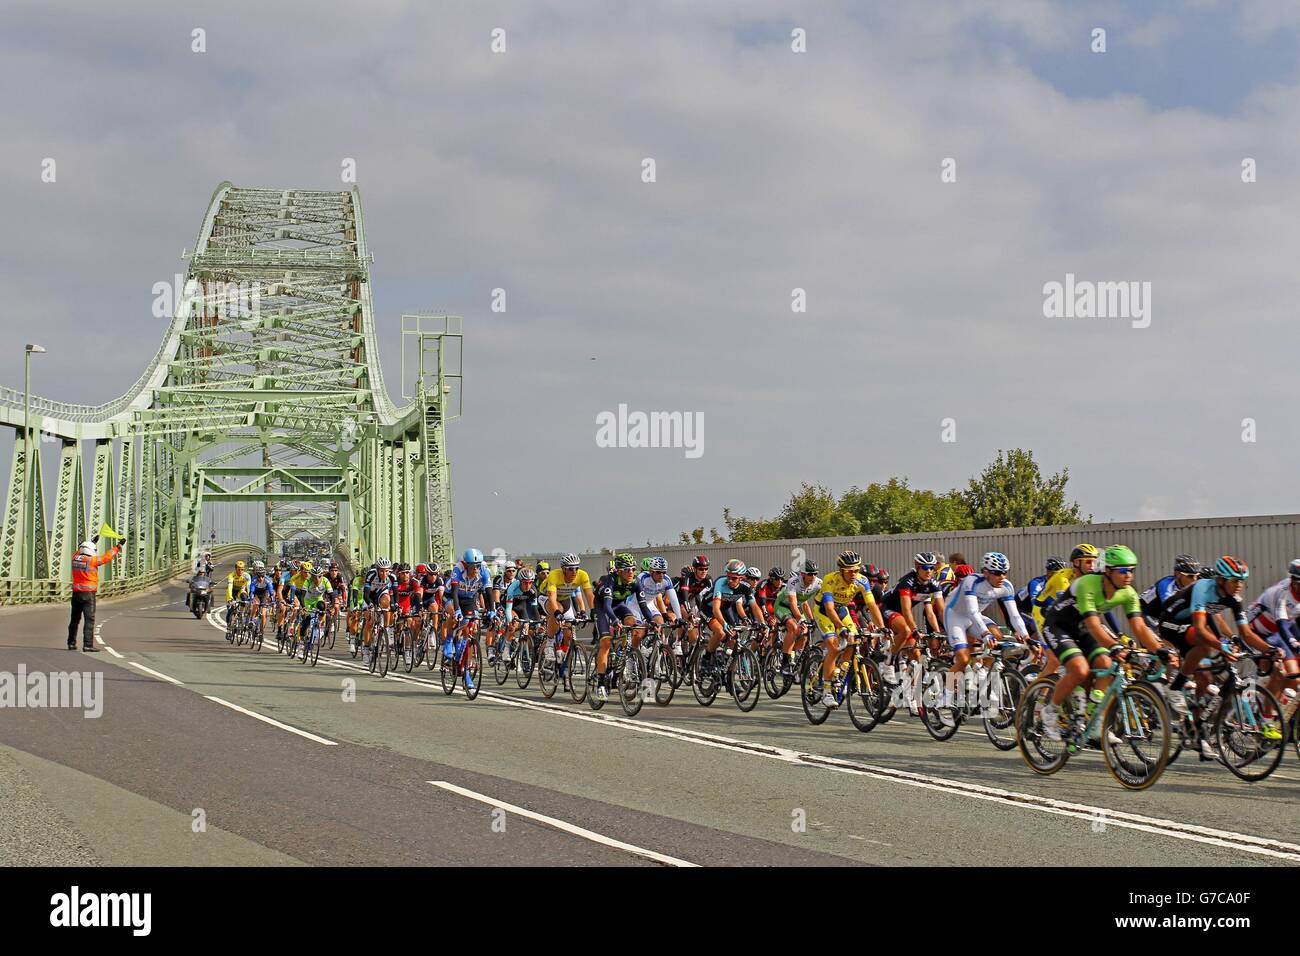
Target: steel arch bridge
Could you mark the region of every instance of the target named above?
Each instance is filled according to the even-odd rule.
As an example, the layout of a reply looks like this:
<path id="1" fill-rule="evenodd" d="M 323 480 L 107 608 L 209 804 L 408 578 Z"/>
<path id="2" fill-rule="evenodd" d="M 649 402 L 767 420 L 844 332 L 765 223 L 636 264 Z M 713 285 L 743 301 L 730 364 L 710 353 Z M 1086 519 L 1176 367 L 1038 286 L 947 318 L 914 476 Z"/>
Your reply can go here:
<path id="1" fill-rule="evenodd" d="M 398 405 L 389 396 L 381 369 L 371 299 L 368 252 L 359 192 L 239 188 L 226 181 L 217 188 L 208 205 L 169 328 L 153 360 L 125 395 L 97 407 L 28 396 L 25 389 L 0 388 L 0 425 L 15 428 L 16 438 L 0 536 L 0 581 L 70 581 L 71 556 L 88 531 L 106 521 L 126 537 L 123 558 L 104 568 L 112 578 L 141 578 L 191 558 L 199 550 L 203 502 L 239 501 L 264 503 L 269 551 L 285 538 L 309 533 L 363 562 L 383 554 L 396 560 L 451 559 L 453 542 L 445 425 L 460 405 L 461 318 L 454 316 L 403 316 L 403 345 L 416 338 L 419 360 L 411 401 Z M 61 442 L 54 508 L 47 523 L 38 438 Z M 83 468 L 92 470 L 87 500 Z M 82 461 L 93 442 L 93 467 Z"/>

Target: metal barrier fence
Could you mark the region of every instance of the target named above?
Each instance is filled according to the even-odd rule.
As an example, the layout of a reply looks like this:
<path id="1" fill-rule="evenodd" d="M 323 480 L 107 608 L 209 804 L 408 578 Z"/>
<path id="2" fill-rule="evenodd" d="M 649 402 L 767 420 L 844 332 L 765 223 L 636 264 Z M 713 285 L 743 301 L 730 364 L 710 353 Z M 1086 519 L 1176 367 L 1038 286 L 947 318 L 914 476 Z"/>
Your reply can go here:
<path id="1" fill-rule="evenodd" d="M 715 569 L 734 556 L 766 572 L 775 565 L 787 570 L 804 557 L 814 559 L 823 570 L 833 569 L 837 553 L 849 547 L 861 553 L 863 561 L 885 567 L 895 580 L 911 567 L 913 555 L 924 550 L 946 555 L 959 551 L 975 567 L 984 552 L 995 549 L 1008 555 L 1012 566 L 1012 579 L 1018 585 L 1041 572 L 1048 556 L 1067 557 L 1074 545 L 1084 540 L 1102 548 L 1111 543 L 1126 543 L 1140 556 L 1138 583 L 1144 586 L 1169 573 L 1174 555 L 1187 552 L 1208 563 L 1227 553 L 1244 558 L 1253 570 L 1246 594 L 1251 598 L 1264 587 L 1286 576 L 1288 561 L 1300 556 L 1300 515 L 1291 514 L 985 530 L 908 535 L 855 536 L 646 548 L 633 546 L 579 555 L 584 569 L 593 576 L 606 573 L 607 561 L 618 551 L 629 551 L 638 556 L 661 555 L 668 559 L 670 572 L 675 574 L 697 554 L 707 555 Z M 524 560 L 547 559 L 555 568 L 558 554 L 539 554 Z"/>
<path id="2" fill-rule="evenodd" d="M 71 599 L 72 584 L 55 579 L 41 580 L 6 579 L 0 578 L 0 606 L 66 602 Z M 192 569 L 192 562 L 176 562 L 169 569 L 161 569 L 142 575 L 104 581 L 98 589 L 99 596 L 106 598 L 127 595 L 154 585 L 178 575 L 189 573 Z M 214 559 L 235 554 L 263 554 L 264 548 L 250 544 L 227 544 L 216 546 L 210 549 Z"/>

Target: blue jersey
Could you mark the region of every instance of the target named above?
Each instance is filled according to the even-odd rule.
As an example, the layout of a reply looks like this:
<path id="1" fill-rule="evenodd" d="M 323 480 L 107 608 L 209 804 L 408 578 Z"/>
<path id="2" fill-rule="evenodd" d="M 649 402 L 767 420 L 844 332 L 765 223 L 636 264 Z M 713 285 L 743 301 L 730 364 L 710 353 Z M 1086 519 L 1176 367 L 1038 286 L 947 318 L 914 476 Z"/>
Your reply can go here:
<path id="1" fill-rule="evenodd" d="M 711 593 L 706 600 L 710 601 L 719 597 L 724 605 L 739 604 L 744 604 L 753 599 L 754 595 L 753 589 L 743 580 L 733 588 L 728 583 L 725 577 L 720 576 L 715 583 Z"/>
<path id="2" fill-rule="evenodd" d="M 1234 619 L 1241 624 L 1246 623 L 1245 610 L 1239 598 L 1220 594 L 1216 579 L 1198 579 L 1194 584 L 1175 593 L 1166 601 L 1161 618 L 1178 623 L 1189 623 L 1194 613 L 1203 613 L 1213 616 L 1223 611 L 1229 611 Z"/>
<path id="3" fill-rule="evenodd" d="M 454 590 L 461 594 L 476 595 L 481 592 L 491 588 L 491 580 L 485 568 L 481 566 L 476 576 L 469 576 L 462 565 L 457 565 L 452 572 L 448 580 L 448 591 Z"/>
<path id="4" fill-rule="evenodd" d="M 1042 590 L 1048 579 L 1047 573 L 1030 579 L 1025 586 L 1016 593 L 1016 601 L 1023 615 L 1030 614 L 1034 600 Z"/>

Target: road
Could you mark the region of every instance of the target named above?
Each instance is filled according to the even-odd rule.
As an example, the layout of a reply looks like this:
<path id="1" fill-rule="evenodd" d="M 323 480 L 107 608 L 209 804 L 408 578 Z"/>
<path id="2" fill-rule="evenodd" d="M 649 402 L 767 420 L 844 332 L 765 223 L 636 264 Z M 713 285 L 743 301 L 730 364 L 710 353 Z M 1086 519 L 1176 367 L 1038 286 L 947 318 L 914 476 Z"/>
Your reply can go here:
<path id="1" fill-rule="evenodd" d="M 417 865 L 1271 865 L 1300 863 L 1300 766 L 1291 752 L 1271 779 L 1253 786 L 1185 754 L 1149 792 L 1130 793 L 1117 786 L 1096 754 L 1078 755 L 1061 773 L 1043 778 L 1029 772 L 1017 752 L 996 752 L 977 725 L 940 744 L 904 714 L 864 736 L 839 712 L 818 728 L 807 724 L 796 699 L 761 700 L 754 712 L 742 715 L 727 697 L 701 709 L 684 686 L 666 709 L 650 704 L 629 720 L 613 701 L 597 714 L 584 705 L 491 681 L 476 701 L 444 696 L 433 671 L 397 672 L 380 681 L 347 656 L 342 642 L 314 668 L 285 659 L 270 646 L 258 653 L 228 645 L 217 625 L 186 613 L 181 583 L 100 606 L 100 655 L 65 651 L 67 611 L 63 606 L 0 613 L 0 672 L 102 672 L 103 715 L 92 719 L 73 707 L 0 709 L 0 815 L 13 826 L 0 830 L 0 862 L 24 864 L 249 865 L 352 864 Z"/>

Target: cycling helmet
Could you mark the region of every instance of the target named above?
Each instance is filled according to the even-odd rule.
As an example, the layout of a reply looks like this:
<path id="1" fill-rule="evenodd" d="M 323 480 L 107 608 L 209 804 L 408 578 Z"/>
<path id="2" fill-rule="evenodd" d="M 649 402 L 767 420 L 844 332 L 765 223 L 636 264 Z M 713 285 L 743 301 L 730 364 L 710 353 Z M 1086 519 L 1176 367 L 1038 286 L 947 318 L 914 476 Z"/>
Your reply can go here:
<path id="1" fill-rule="evenodd" d="M 549 563 L 543 560 L 544 561 L 538 561 L 536 569 L 539 574 L 542 573 L 549 572 L 550 568 Z"/>
<path id="2" fill-rule="evenodd" d="M 1241 559 L 1228 555 L 1224 555 L 1216 563 L 1214 567 L 1214 576 L 1219 578 L 1244 580 L 1249 578 L 1250 573 L 1247 564 Z"/>
<path id="3" fill-rule="evenodd" d="M 863 570 L 864 576 L 871 580 L 875 580 L 879 577 L 880 569 L 872 563 L 868 563 Z"/>
<path id="4" fill-rule="evenodd" d="M 387 570 L 391 568 L 391 562 L 385 557 L 380 557 L 376 562 L 376 567 L 380 570 Z"/>
<path id="5" fill-rule="evenodd" d="M 1051 574 L 1064 569 L 1068 566 L 1067 562 L 1059 557 L 1054 556 L 1048 558 L 1045 565 L 1045 572 Z"/>
<path id="6" fill-rule="evenodd" d="M 1288 572 L 1290 577 L 1294 579 L 1300 579 L 1300 559 L 1295 559 L 1290 562 L 1288 566 Z"/>
<path id="7" fill-rule="evenodd" d="M 959 564 L 954 569 L 955 576 L 959 579 L 967 577 L 974 573 L 974 569 L 968 564 Z"/>
<path id="8" fill-rule="evenodd" d="M 1201 569 L 1200 561 L 1188 554 L 1180 554 L 1175 557 L 1173 564 L 1173 572 L 1191 575 L 1197 575 Z"/>
<path id="9" fill-rule="evenodd" d="M 1125 545 L 1112 545 L 1107 547 L 1104 553 L 1104 563 L 1107 568 L 1124 567 L 1137 567 L 1138 559 L 1135 553 Z"/>
<path id="10" fill-rule="evenodd" d="M 515 561 L 511 560 L 507 560 L 504 566 L 503 572 L 505 571 L 518 570 L 518 567 Z"/>
<path id="11" fill-rule="evenodd" d="M 1005 574 L 1009 572 L 1010 567 L 1010 563 L 1007 557 L 1001 552 L 992 551 L 987 553 L 983 556 L 981 566 L 984 571 Z"/>
<path id="12" fill-rule="evenodd" d="M 808 559 L 803 564 L 800 573 L 805 574 L 817 574 L 819 569 L 815 561 Z"/>
<path id="13" fill-rule="evenodd" d="M 575 569 L 579 567 L 580 561 L 577 555 L 573 553 L 565 553 L 561 559 L 561 567 L 567 569 Z"/>
<path id="14" fill-rule="evenodd" d="M 430 561 L 428 564 L 428 573 L 434 574 L 438 573 L 440 569 L 439 563 L 435 561 Z"/>
<path id="15" fill-rule="evenodd" d="M 612 572 L 616 569 L 616 561 L 612 559 L 608 561 L 607 567 L 609 571 Z"/>
<path id="16" fill-rule="evenodd" d="M 660 556 L 652 557 L 649 570 L 653 572 L 657 571 L 667 573 L 668 569 L 668 564 L 665 558 Z"/>
<path id="17" fill-rule="evenodd" d="M 746 577 L 753 580 L 760 580 L 762 577 L 761 571 L 757 567 L 751 566 L 746 569 Z"/>
<path id="18" fill-rule="evenodd" d="M 692 567 L 698 569 L 708 569 L 710 566 L 709 558 L 705 555 L 696 555 L 693 560 Z"/>
<path id="19" fill-rule="evenodd" d="M 768 578 L 783 581 L 783 582 L 788 578 L 781 567 L 778 566 L 773 568 L 769 571 Z"/>
<path id="20" fill-rule="evenodd" d="M 938 557 L 932 552 L 921 552 L 914 555 L 913 562 L 918 565 L 936 566 L 938 563 Z"/>
<path id="21" fill-rule="evenodd" d="M 614 566 L 615 570 L 624 570 L 635 569 L 635 562 L 631 560 L 629 555 L 621 554 L 615 559 Z"/>
<path id="22" fill-rule="evenodd" d="M 651 570 L 652 559 L 650 557 L 646 557 L 641 560 L 640 565 L 640 570 L 647 572 Z"/>
<path id="23" fill-rule="evenodd" d="M 536 574 L 533 569 L 525 567 L 521 571 L 519 576 L 521 581 L 526 582 L 531 582 L 535 580 Z"/>
<path id="24" fill-rule="evenodd" d="M 246 566 L 244 560 L 237 560 L 235 565 L 236 571 L 244 571 Z"/>
<path id="25" fill-rule="evenodd" d="M 622 559 L 624 559 L 635 566 L 636 562 L 635 556 L 631 553 L 627 552 L 621 552 L 615 557 Z"/>
<path id="26" fill-rule="evenodd" d="M 736 559 L 732 559 L 727 562 L 725 569 L 727 575 L 742 575 L 746 573 L 747 569 L 743 561 Z"/>
<path id="27" fill-rule="evenodd" d="M 1070 560 L 1072 562 L 1081 558 L 1097 558 L 1100 552 L 1095 546 L 1088 543 L 1080 543 L 1070 552 Z"/>
<path id="28" fill-rule="evenodd" d="M 1203 579 L 1209 579 L 1215 576 L 1214 566 L 1210 565 L 1203 565 L 1198 573 L 1198 578 Z"/>
<path id="29" fill-rule="evenodd" d="M 427 565 L 421 564 L 416 566 L 415 571 L 418 574 L 422 576 L 428 574 L 428 569 Z"/>
<path id="30" fill-rule="evenodd" d="M 837 564 L 841 569 L 858 568 L 861 562 L 859 554 L 855 551 L 848 549 L 839 554 L 837 560 Z"/>
<path id="31" fill-rule="evenodd" d="M 482 552 L 477 549 L 472 548 L 465 551 L 462 558 L 462 562 L 469 565 L 482 564 L 484 560 Z"/>
<path id="32" fill-rule="evenodd" d="M 256 560 L 253 564 L 253 570 L 260 572 L 265 572 L 265 563 L 261 560 Z"/>

